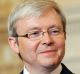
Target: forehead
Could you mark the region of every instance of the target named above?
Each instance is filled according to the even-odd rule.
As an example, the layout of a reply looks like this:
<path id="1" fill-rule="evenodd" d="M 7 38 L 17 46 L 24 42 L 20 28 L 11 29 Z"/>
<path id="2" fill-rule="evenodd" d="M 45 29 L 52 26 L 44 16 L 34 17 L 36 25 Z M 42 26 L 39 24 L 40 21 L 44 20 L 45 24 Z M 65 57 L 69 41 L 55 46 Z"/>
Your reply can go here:
<path id="1" fill-rule="evenodd" d="M 61 19 L 59 15 L 54 9 L 52 10 L 49 9 L 45 11 L 42 13 L 42 15 L 30 18 L 27 18 L 26 16 L 22 18 L 19 19 L 16 23 L 17 33 L 21 32 L 22 33 L 27 32 L 28 30 L 32 30 L 31 29 L 36 27 L 37 28 L 43 29 L 47 29 L 52 26 L 58 27 L 62 27 L 62 24 Z"/>

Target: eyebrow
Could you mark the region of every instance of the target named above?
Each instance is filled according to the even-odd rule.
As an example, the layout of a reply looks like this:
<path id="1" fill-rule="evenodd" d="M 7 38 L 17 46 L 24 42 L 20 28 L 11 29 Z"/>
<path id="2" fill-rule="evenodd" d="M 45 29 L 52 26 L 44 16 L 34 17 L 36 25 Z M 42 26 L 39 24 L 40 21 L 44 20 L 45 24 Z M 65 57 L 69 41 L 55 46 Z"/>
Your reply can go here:
<path id="1" fill-rule="evenodd" d="M 30 27 L 27 31 L 27 32 L 33 30 L 41 30 L 43 28 L 39 27 Z M 57 28 L 61 29 L 61 27 L 60 26 L 56 26 L 55 24 L 51 26 L 47 29 L 49 30 L 51 28 Z"/>
<path id="2" fill-rule="evenodd" d="M 48 29 L 52 28 L 56 28 L 61 29 L 61 28 L 62 27 L 53 25 L 48 28 Z"/>
<path id="3" fill-rule="evenodd" d="M 37 27 L 32 27 L 30 28 L 26 31 L 37 30 L 41 30 L 41 28 Z"/>

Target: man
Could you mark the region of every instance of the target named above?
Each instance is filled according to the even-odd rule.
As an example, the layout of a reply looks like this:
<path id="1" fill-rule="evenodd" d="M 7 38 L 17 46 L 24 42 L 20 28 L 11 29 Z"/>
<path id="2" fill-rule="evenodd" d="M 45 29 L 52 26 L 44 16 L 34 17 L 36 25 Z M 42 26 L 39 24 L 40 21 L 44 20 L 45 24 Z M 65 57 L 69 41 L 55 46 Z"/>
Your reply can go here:
<path id="1" fill-rule="evenodd" d="M 65 52 L 65 48 L 66 32 L 66 21 L 64 16 L 60 10 L 58 6 L 54 1 L 48 0 L 27 0 L 23 2 L 22 2 L 11 14 L 9 18 L 8 27 L 9 35 L 8 39 L 10 46 L 13 51 L 19 55 L 22 60 L 24 64 L 24 68 L 22 72 L 19 74 L 73 74 L 70 70 L 65 67 L 61 62 L 64 56 Z"/>

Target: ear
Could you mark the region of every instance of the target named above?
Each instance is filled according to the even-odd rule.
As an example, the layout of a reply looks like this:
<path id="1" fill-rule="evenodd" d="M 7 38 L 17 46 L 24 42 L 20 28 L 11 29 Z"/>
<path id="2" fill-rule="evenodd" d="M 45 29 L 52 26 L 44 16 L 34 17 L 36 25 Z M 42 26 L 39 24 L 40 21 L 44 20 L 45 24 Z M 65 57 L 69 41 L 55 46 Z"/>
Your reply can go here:
<path id="1" fill-rule="evenodd" d="M 15 37 L 8 37 L 8 41 L 11 48 L 14 52 L 18 54 L 19 52 L 19 50 L 17 42 Z"/>

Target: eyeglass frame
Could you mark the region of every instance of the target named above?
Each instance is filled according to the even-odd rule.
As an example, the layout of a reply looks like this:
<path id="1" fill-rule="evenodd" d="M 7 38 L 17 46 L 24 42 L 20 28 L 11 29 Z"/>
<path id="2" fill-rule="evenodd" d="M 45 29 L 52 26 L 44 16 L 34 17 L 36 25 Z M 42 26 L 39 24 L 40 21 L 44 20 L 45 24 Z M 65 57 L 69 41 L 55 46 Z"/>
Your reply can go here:
<path id="1" fill-rule="evenodd" d="M 27 33 L 23 35 L 18 35 L 17 32 L 15 36 L 12 37 L 25 37 L 29 39 L 34 40 L 36 40 L 42 38 L 44 35 L 44 33 L 48 33 L 48 35 L 53 37 L 53 36 L 57 36 L 63 33 L 64 33 L 66 32 L 62 29 L 58 27 L 55 27 L 51 28 L 51 29 L 55 28 L 58 29 L 58 34 L 52 36 L 50 33 L 50 31 L 49 33 L 50 29 L 44 32 L 45 31 L 41 31 L 40 29 L 39 33 L 40 31 L 40 34 L 37 39 L 33 38 L 32 39 L 29 37 L 30 33 L 30 32 Z"/>

